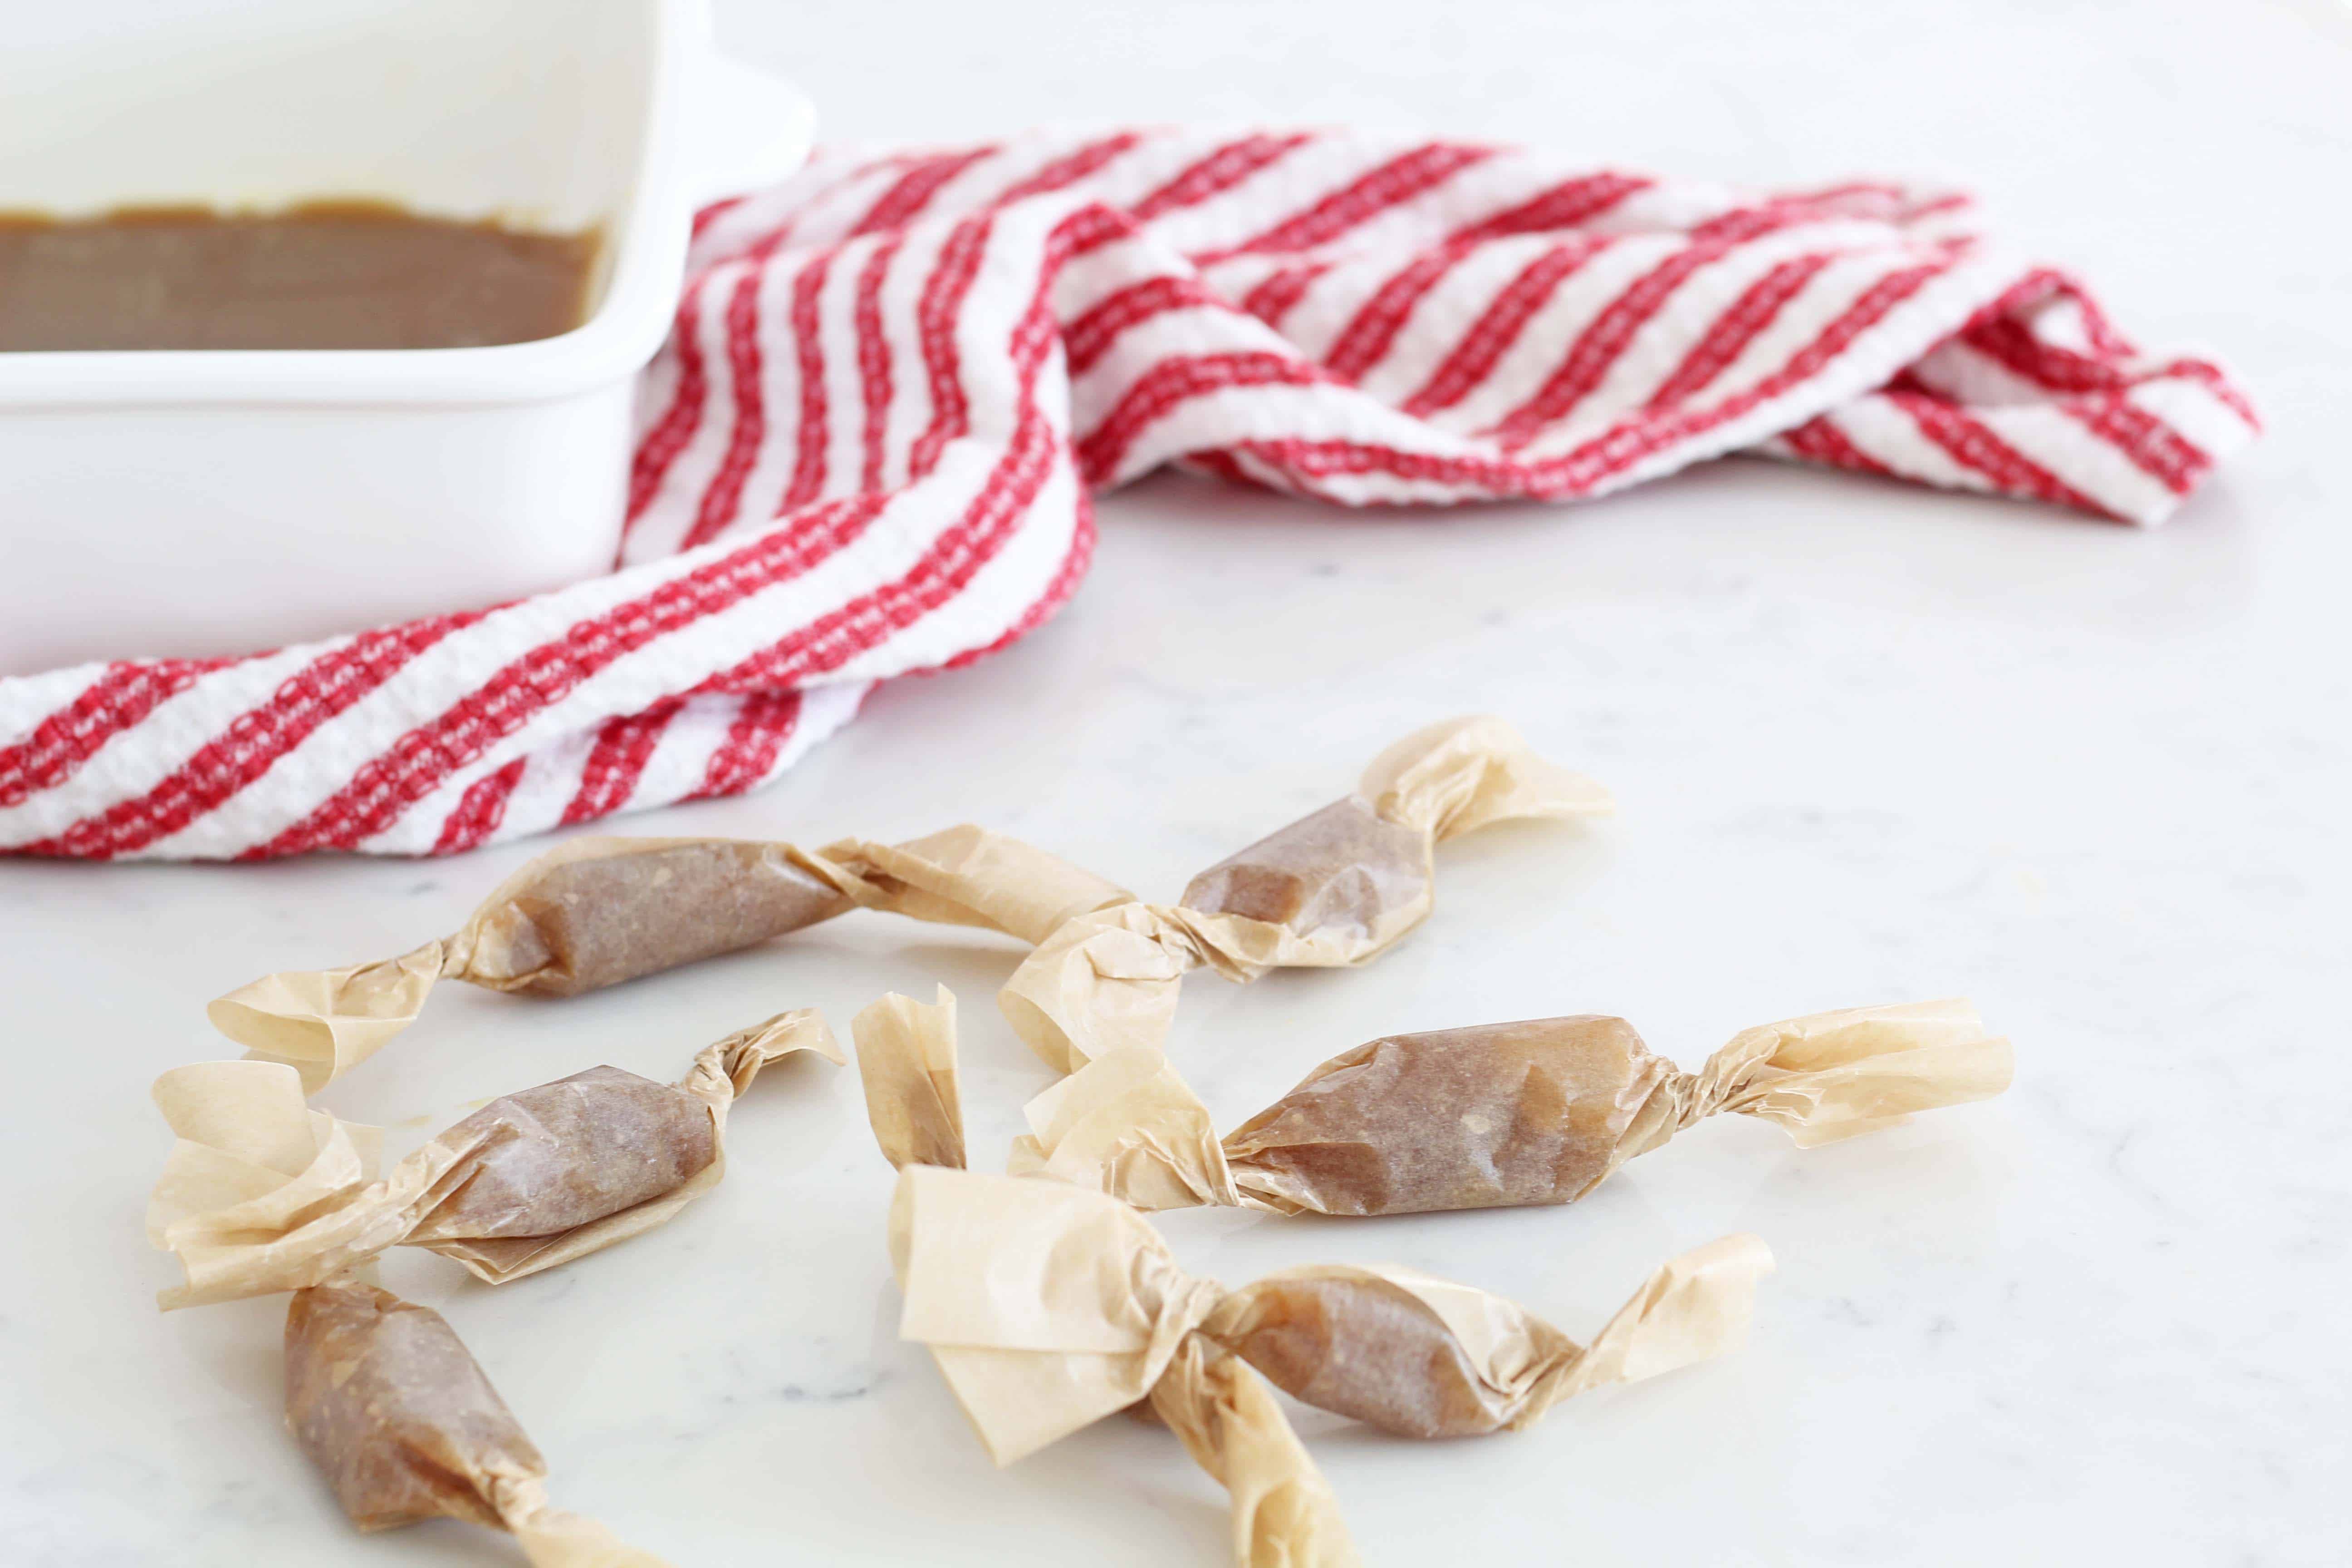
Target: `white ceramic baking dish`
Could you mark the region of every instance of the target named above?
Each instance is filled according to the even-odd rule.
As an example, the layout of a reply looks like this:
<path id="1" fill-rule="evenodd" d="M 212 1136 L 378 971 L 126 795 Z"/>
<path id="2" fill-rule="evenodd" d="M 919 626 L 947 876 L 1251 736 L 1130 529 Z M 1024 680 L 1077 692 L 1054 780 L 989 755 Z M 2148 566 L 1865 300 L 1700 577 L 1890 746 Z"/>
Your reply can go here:
<path id="1" fill-rule="evenodd" d="M 806 154 L 812 114 L 793 89 L 715 56 L 703 0 L 104 0 L 103 4 L 14 6 L 0 62 L 0 207 L 87 216 L 123 204 L 190 203 L 254 208 L 338 195 L 389 199 L 425 212 L 605 236 L 586 323 L 556 338 L 509 346 L 420 351 L 0 353 L 0 675 L 101 658 L 232 654 L 529 594 L 610 569 L 624 509 L 634 381 L 669 328 L 696 205 L 788 174 Z"/>

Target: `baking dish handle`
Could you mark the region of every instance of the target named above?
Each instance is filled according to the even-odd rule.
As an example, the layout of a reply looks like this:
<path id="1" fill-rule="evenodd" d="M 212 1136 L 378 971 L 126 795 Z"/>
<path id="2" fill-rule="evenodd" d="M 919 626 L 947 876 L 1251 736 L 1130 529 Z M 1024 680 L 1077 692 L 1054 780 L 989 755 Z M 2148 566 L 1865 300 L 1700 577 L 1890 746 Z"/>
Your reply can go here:
<path id="1" fill-rule="evenodd" d="M 784 79 L 707 50 L 690 77 L 694 90 L 686 109 L 689 157 L 688 162 L 696 205 L 778 183 L 798 170 L 809 154 L 814 126 L 814 109 L 805 95 Z"/>

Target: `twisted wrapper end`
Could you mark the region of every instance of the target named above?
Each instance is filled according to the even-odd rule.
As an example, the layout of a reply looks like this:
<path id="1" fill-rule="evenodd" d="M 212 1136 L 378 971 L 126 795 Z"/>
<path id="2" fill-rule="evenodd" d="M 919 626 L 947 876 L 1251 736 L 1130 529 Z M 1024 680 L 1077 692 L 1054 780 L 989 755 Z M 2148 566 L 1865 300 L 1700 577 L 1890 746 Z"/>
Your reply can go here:
<path id="1" fill-rule="evenodd" d="M 1768 1246 L 1754 1235 L 1738 1233 L 1680 1255 L 1657 1269 L 1587 1345 L 1565 1354 L 1537 1375 L 1523 1404 L 1507 1423 L 1513 1430 L 1530 1425 L 1558 1402 L 1598 1386 L 1643 1380 L 1737 1351 L 1744 1344 L 1759 1281 L 1777 1266 Z"/>
<path id="2" fill-rule="evenodd" d="M 314 1093 L 361 1063 L 415 1022 L 437 979 L 462 965 L 451 956 L 456 939 L 428 942 L 395 959 L 312 972 L 281 972 L 252 982 L 208 1004 L 207 1017 L 216 1030 L 247 1049 L 248 1059 L 288 1065 L 298 1072 L 305 1093 Z"/>
<path id="3" fill-rule="evenodd" d="M 934 922 L 971 925 L 1005 932 L 1034 946 L 1073 918 L 1134 900 L 1126 889 L 1023 841 L 967 823 L 892 847 L 857 838 L 843 840 L 803 859 L 816 872 L 860 906 Z"/>
<path id="4" fill-rule="evenodd" d="M 717 1041 L 700 1051 L 677 1087 L 709 1104 L 723 1123 L 725 1107 L 749 1088 L 765 1067 L 802 1051 L 810 1051 L 836 1066 L 845 1065 L 846 1058 L 819 1010 L 809 1008 L 789 1010 Z"/>
<path id="5" fill-rule="evenodd" d="M 1023 962 L 999 994 L 1000 1010 L 1019 1037 L 1055 1071 L 1076 1072 L 1093 1058 L 1127 1046 L 1156 1049 L 1168 1037 L 1182 976 L 1207 960 L 1176 911 L 1140 903 L 1129 903 L 1075 918 L 1055 931 Z"/>
<path id="6" fill-rule="evenodd" d="M 938 986 L 936 1004 L 928 1006 L 891 993 L 861 1011 L 852 1024 L 869 1121 L 881 1151 L 896 1169 L 913 1163 L 962 1169 L 968 1161 L 958 1081 L 955 996 L 944 984 Z"/>
<path id="7" fill-rule="evenodd" d="M 1121 1049 L 1164 1050 L 1183 977 L 1194 969 L 1207 967 L 1236 984 L 1248 984 L 1278 968 L 1345 967 L 1368 962 L 1393 943 L 1393 936 L 1373 947 L 1325 933 L 1304 937 L 1281 925 L 1242 915 L 1133 902 L 1093 912 L 1066 922 L 1025 959 L 999 994 L 1000 1010 L 1024 1041 L 1056 1071 L 1074 1073 L 1094 1059 Z"/>
<path id="8" fill-rule="evenodd" d="M 1812 1147 L 1903 1123 L 1916 1112 L 1990 1098 L 2007 1089 L 2013 1077 L 2013 1052 L 2008 1038 L 1991 1035 L 1965 998 L 1848 1010 L 1811 1016 L 1746 1030 L 1716 1053 L 1694 1079 L 1678 1125 L 1719 1110 L 1759 1117 L 1780 1124 L 1800 1147 Z"/>
<path id="9" fill-rule="evenodd" d="M 194 1064 L 167 1071 L 154 1084 L 152 1096 L 178 1138 L 151 1194 L 146 1226 L 151 1244 L 173 1253 L 184 1268 L 184 1284 L 158 1292 L 159 1306 L 167 1310 L 321 1282 L 374 1256 L 406 1229 L 404 1223 L 358 1203 L 373 1188 L 382 1143 L 381 1130 L 341 1121 L 306 1106 L 299 1074 L 287 1064 L 247 1060 Z M 256 1262 L 284 1284 L 252 1285 Z"/>
<path id="10" fill-rule="evenodd" d="M 1408 735 L 1383 751 L 1363 772 L 1358 789 L 1383 819 L 1428 833 L 1441 842 L 1497 822 L 1528 818 L 1564 818 L 1607 814 L 1614 809 L 1613 798 L 1595 780 L 1555 765 L 1536 754 L 1513 725 L 1496 716 L 1468 716 L 1441 721 Z"/>
<path id="11" fill-rule="evenodd" d="M 1180 1342 L 1214 1304 L 1221 1288 L 1186 1277 L 1140 1215 L 1101 1194 L 1062 1184 L 910 1164 L 900 1171 L 890 1218 L 891 1258 L 904 1295 L 900 1336 L 929 1345 L 994 1462 L 1005 1466 L 1145 1397 L 1169 1364 Z"/>
<path id="12" fill-rule="evenodd" d="M 1297 1436 L 1266 1381 L 1241 1359 L 1215 1352 L 1197 1336 L 1188 1336 L 1150 1394 L 1150 1409 L 1178 1436 L 1195 1462 L 1229 1490 L 1234 1561 L 1244 1568 L 1356 1568 L 1361 1563 L 1330 1487 Z"/>
<path id="13" fill-rule="evenodd" d="M 1147 1224 L 1121 1204 L 1074 1187 L 911 1164 L 902 1169 L 891 1215 L 891 1255 L 905 1296 L 901 1336 L 926 1343 L 994 1462 L 1004 1466 L 1145 1398 L 1232 1496 L 1236 1561 L 1245 1568 L 1354 1568 L 1357 1560 L 1329 1490 L 1262 1380 L 1192 1334 L 1223 1295 L 1221 1286 L 1185 1276 Z"/>
<path id="14" fill-rule="evenodd" d="M 536 1477 L 501 1477 L 489 1483 L 488 1500 L 506 1529 L 514 1535 L 531 1568 L 672 1568 L 667 1559 L 624 1542 L 599 1521 L 555 1508 L 548 1500 L 543 1482 Z"/>
<path id="15" fill-rule="evenodd" d="M 1024 1108 L 1033 1132 L 1015 1140 L 1007 1166 L 1011 1175 L 1039 1175 L 1109 1194 L 1139 1210 L 1240 1204 L 1205 1108 L 1156 1052 L 1129 1047 L 1108 1054 L 1040 1094 Z M 958 1088 L 955 997 L 943 984 L 932 1006 L 889 994 L 861 1012 L 853 1024 L 869 1121 L 880 1150 L 896 1169 L 919 1164 L 963 1170 L 969 1163 Z"/>
<path id="16" fill-rule="evenodd" d="M 1013 1175 L 1039 1175 L 1103 1192 L 1143 1211 L 1204 1206 L 1276 1208 L 1238 1189 L 1207 1108 L 1158 1051 L 1130 1046 L 1105 1054 L 1033 1099 L 1024 1109 L 1032 1131 L 1016 1140 L 1006 1169 Z"/>

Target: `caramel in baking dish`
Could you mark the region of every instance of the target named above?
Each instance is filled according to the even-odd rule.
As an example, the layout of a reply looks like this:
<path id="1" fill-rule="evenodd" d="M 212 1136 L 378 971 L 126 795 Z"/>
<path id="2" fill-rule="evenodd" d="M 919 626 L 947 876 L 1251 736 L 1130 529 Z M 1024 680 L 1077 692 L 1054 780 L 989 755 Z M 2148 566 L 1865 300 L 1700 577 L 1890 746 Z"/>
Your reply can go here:
<path id="1" fill-rule="evenodd" d="M 310 204 L 263 214 L 227 213 L 198 207 L 128 207 L 89 220 L 62 220 L 26 214 L 0 215 L 0 352 L 54 351 L 427 349 L 508 344 L 556 336 L 583 323 L 599 242 L 595 233 L 555 234 L 422 216 L 388 204 L 355 201 Z"/>

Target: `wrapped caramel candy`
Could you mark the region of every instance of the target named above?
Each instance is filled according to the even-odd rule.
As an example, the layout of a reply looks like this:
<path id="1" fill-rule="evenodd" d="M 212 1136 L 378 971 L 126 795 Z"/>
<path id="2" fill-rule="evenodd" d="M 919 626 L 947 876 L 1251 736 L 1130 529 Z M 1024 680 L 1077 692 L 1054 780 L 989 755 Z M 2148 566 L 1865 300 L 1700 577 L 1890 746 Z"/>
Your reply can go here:
<path id="1" fill-rule="evenodd" d="M 625 1545 L 595 1521 L 556 1510 L 546 1500 L 546 1462 L 442 1316 L 366 1284 L 342 1279 L 294 1293 L 285 1332 L 286 1415 L 298 1443 L 324 1473 L 346 1514 L 363 1531 L 390 1529 L 437 1517 L 452 1517 L 513 1532 L 533 1568 L 667 1568 L 660 1558 Z"/>
<path id="2" fill-rule="evenodd" d="M 1164 1045 L 1182 975 L 1203 965 L 1244 983 L 1277 967 L 1351 965 L 1377 957 L 1426 918 L 1433 904 L 1433 844 L 1502 820 L 1594 815 L 1612 809 L 1609 795 L 1595 782 L 1543 762 L 1501 719 L 1467 717 L 1430 726 L 1389 747 L 1365 770 L 1356 793 L 1257 842 L 1194 878 L 1175 907 L 1128 902 L 1083 914 L 1044 941 L 1000 994 L 1000 1006 L 1019 1035 L 1052 1066 L 1066 1074 L 1112 1049 Z"/>
<path id="3" fill-rule="evenodd" d="M 396 1245 L 413 1245 L 452 1257 L 492 1284 L 529 1275 L 611 1245 L 664 1222 L 722 1177 L 727 1110 L 768 1063 L 804 1049 L 841 1063 L 842 1053 L 817 1013 L 788 1012 L 706 1047 L 675 1087 L 605 1066 L 493 1100 L 415 1151 L 381 1180 L 373 1179 L 374 1133 L 306 1107 L 295 1072 L 282 1064 L 252 1061 L 201 1063 L 167 1072 L 155 1085 L 155 1099 L 179 1138 L 150 1202 L 150 1238 L 179 1258 L 187 1282 L 160 1295 L 166 1310 L 320 1284 Z"/>
<path id="4" fill-rule="evenodd" d="M 1219 1141 L 1204 1107 L 1158 1053 L 1133 1048 L 1108 1055 L 1040 1095 L 1026 1109 L 1033 1132 L 1016 1142 L 1010 1169 L 1099 1188 L 1144 1209 L 1216 1205 L 1349 1216 L 1571 1202 L 1624 1163 L 1709 1114 L 1729 1111 L 1779 1121 L 1803 1148 L 1894 1125 L 1914 1112 L 1990 1097 L 2005 1089 L 2012 1075 L 2010 1042 L 1990 1035 L 1964 1000 L 1827 1013 L 1743 1031 L 1693 1074 L 1652 1053 L 1623 1019 L 1586 1016 L 1381 1037 L 1328 1060 L 1280 1100 Z"/>
<path id="5" fill-rule="evenodd" d="M 926 1343 L 994 1460 L 1004 1465 L 1142 1399 L 1234 1493 L 1236 1560 L 1250 1568 L 1355 1563 L 1328 1491 L 1257 1378 L 1305 1402 L 1413 1437 L 1467 1436 L 1530 1425 L 1559 1401 L 1595 1386 L 1655 1375 L 1734 1349 L 1744 1336 L 1757 1280 L 1772 1267 L 1769 1251 L 1754 1237 L 1727 1237 L 1662 1267 L 1586 1346 L 1501 1298 L 1404 1269 L 1328 1267 L 1286 1270 L 1234 1290 L 1183 1273 L 1147 1222 L 1124 1203 L 1071 1185 L 909 1164 L 901 1171 L 891 1217 L 891 1253 L 905 1298 L 901 1336 Z"/>
<path id="6" fill-rule="evenodd" d="M 892 847 L 850 839 L 813 853 L 787 844 L 721 839 L 585 837 L 571 841 L 525 865 L 489 896 L 456 934 L 390 960 L 320 972 L 290 972 L 267 976 L 210 1004 L 210 1021 L 255 1058 L 295 1066 L 310 1092 L 353 1067 L 414 1022 L 437 979 L 446 976 L 498 991 L 567 997 L 737 950 L 820 922 L 857 905 L 930 921 L 986 926 L 1036 942 L 1070 917 L 1129 899 L 1122 889 L 1024 843 L 965 825 Z"/>

